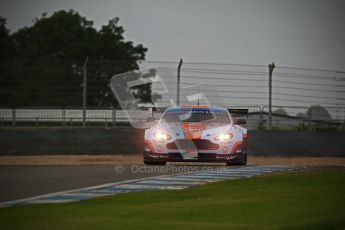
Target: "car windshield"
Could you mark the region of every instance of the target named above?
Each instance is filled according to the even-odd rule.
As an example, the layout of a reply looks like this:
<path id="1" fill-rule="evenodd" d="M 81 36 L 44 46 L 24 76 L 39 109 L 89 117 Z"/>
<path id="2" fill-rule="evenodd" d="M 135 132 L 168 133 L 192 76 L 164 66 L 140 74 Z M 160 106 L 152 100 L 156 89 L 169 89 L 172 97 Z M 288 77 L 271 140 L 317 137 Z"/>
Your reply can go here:
<path id="1" fill-rule="evenodd" d="M 181 108 L 183 109 L 171 109 L 166 111 L 162 119 L 162 122 L 170 123 L 173 122 L 196 122 L 215 123 L 230 124 L 231 122 L 227 112 L 223 110 L 213 109 L 197 109 L 193 108 L 191 109 L 187 109 Z"/>

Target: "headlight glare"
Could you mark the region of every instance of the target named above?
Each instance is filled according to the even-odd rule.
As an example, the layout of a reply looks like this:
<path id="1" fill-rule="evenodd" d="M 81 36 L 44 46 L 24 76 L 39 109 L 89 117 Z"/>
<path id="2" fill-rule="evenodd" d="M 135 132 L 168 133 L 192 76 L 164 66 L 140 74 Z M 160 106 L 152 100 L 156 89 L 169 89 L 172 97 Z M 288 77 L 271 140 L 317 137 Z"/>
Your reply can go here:
<path id="1" fill-rule="evenodd" d="M 229 133 L 220 133 L 222 134 L 218 134 L 214 139 L 218 141 L 226 141 L 230 140 L 233 136 L 233 134 Z"/>
<path id="2" fill-rule="evenodd" d="M 160 131 L 155 133 L 154 134 L 154 138 L 159 141 L 165 141 L 171 139 L 171 137 L 166 132 L 162 132 Z"/>

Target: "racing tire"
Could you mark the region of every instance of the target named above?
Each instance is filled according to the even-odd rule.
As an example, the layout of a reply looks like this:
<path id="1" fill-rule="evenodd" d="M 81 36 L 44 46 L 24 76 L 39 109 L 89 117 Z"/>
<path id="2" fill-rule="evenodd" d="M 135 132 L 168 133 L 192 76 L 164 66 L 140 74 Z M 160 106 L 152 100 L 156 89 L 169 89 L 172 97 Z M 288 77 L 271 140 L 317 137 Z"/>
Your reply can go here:
<path id="1" fill-rule="evenodd" d="M 237 163 L 229 162 L 225 164 L 228 166 L 236 166 L 243 165 L 247 165 L 247 155 L 245 152 L 243 155 L 242 162 L 235 162 Z"/>
<path id="2" fill-rule="evenodd" d="M 238 163 L 235 163 L 229 162 L 225 164 L 228 166 L 236 166 L 243 165 L 243 163 L 242 162 Z"/>
<path id="3" fill-rule="evenodd" d="M 243 164 L 243 162 L 227 162 L 226 165 L 229 166 L 239 166 Z"/>
<path id="4" fill-rule="evenodd" d="M 144 164 L 147 165 L 166 165 L 166 162 L 164 161 L 148 161 L 144 160 Z"/>

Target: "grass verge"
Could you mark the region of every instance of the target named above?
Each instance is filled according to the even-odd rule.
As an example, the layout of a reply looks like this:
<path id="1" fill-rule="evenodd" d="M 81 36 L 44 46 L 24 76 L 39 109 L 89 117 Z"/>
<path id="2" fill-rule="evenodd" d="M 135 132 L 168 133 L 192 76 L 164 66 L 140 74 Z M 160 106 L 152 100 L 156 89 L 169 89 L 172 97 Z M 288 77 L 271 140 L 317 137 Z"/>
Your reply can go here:
<path id="1" fill-rule="evenodd" d="M 163 191 L 132 193 L 123 194 L 84 201 L 71 203 L 22 206 L 0 209 L 0 229 L 136 229 L 188 229 L 192 228 L 203 229 L 332 229 L 345 228 L 345 169 L 339 170 L 317 171 L 307 171 L 272 175 L 239 180 L 218 182 L 194 188 L 177 191 Z"/>

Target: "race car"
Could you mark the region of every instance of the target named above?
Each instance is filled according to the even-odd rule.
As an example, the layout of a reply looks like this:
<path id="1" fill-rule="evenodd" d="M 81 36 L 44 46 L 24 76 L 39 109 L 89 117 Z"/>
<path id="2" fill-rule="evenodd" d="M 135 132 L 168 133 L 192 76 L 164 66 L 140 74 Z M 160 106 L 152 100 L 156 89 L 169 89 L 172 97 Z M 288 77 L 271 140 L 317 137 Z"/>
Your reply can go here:
<path id="1" fill-rule="evenodd" d="M 245 124 L 245 119 L 234 119 L 228 109 L 221 107 L 216 107 L 204 105 L 196 105 L 194 106 L 176 106 L 167 108 L 157 123 L 155 123 L 151 117 L 147 120 L 154 123 L 152 127 L 145 130 L 145 134 L 144 163 L 149 165 L 158 164 L 164 164 L 167 162 L 215 162 L 225 163 L 229 165 L 233 164 L 246 165 L 247 161 L 247 129 L 238 124 Z"/>

